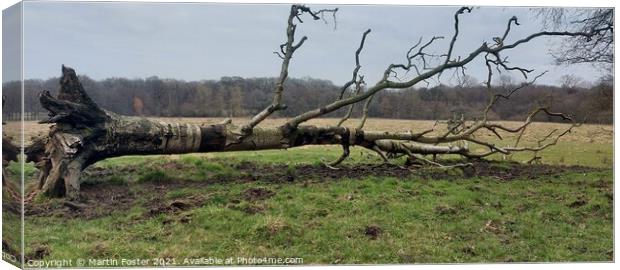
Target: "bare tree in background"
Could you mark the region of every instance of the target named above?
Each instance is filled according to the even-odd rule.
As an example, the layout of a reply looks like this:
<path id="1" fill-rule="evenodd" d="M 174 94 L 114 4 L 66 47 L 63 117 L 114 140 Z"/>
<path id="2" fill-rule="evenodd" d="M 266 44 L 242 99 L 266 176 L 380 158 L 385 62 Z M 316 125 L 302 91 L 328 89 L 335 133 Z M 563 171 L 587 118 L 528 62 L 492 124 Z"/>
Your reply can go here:
<path id="1" fill-rule="evenodd" d="M 533 83 L 545 73 L 533 74 L 533 70 L 510 65 L 502 55 L 504 51 L 512 50 L 536 38 L 552 36 L 593 39 L 610 31 L 609 27 L 589 29 L 585 31 L 546 31 L 534 33 L 511 42 L 506 42 L 512 28 L 519 25 L 516 17 L 508 18 L 504 31 L 490 43 L 484 42 L 468 54 L 459 56 L 452 52 L 459 37 L 459 18 L 472 12 L 472 8 L 466 7 L 458 9 L 453 18 L 454 33 L 449 38 L 449 45 L 441 56 L 427 52 L 441 37 L 420 38 L 404 55 L 402 62 L 388 65 L 378 82 L 367 86 L 360 71 L 362 64 L 361 57 L 366 39 L 370 38 L 370 28 L 362 33 L 360 42 L 353 55 L 354 61 L 350 80 L 343 85 L 337 98 L 329 103 L 302 113 L 289 119 L 282 126 L 270 128 L 260 127 L 261 123 L 275 112 L 288 108 L 281 100 L 293 56 L 308 39 L 296 37 L 296 29 L 307 19 L 324 20 L 336 17 L 337 9 L 314 10 L 304 5 L 292 5 L 286 21 L 286 40 L 274 54 L 282 59 L 281 70 L 274 89 L 272 102 L 248 121 L 239 125 L 229 120 L 216 125 L 201 125 L 163 122 L 150 119 L 120 115 L 102 109 L 86 94 L 73 69 L 63 66 L 59 94 L 54 98 L 47 90 L 40 93 L 40 101 L 51 117 L 42 123 L 54 123 L 47 137 L 38 140 L 26 150 L 29 161 L 34 161 L 41 172 L 39 187 L 47 195 L 78 198 L 81 171 L 95 162 L 108 158 L 126 155 L 176 154 L 198 152 L 239 151 L 252 151 L 266 149 L 284 149 L 307 145 L 341 145 L 343 152 L 338 159 L 325 165 L 335 169 L 350 153 L 350 148 L 356 146 L 372 150 L 385 162 L 390 162 L 388 158 L 404 155 L 420 164 L 445 168 L 471 166 L 468 160 L 482 158 L 498 153 L 509 155 L 516 152 L 538 152 L 557 143 L 560 138 L 579 125 L 570 115 L 552 112 L 546 107 L 538 107 L 525 116 L 522 125 L 511 127 L 489 121 L 488 114 L 498 101 L 508 99 L 519 90 Z M 489 70 L 485 83 L 489 89 L 489 102 L 478 116 L 467 119 L 461 115 L 427 130 L 412 130 L 404 132 L 372 131 L 364 128 L 373 96 L 384 90 L 408 88 L 448 72 L 464 74 L 465 66 L 481 57 Z M 520 146 L 520 137 L 538 114 L 561 119 L 572 124 L 563 130 L 555 130 L 541 138 L 537 146 Z M 363 118 L 354 128 L 344 126 L 348 116 L 335 126 L 317 126 L 304 123 L 340 109 L 348 109 L 354 106 L 362 106 Z M 491 82 L 496 71 L 515 72 L 527 81 L 501 93 L 492 93 Z M 502 134 L 511 133 L 519 134 L 515 143 L 508 146 L 501 146 L 475 135 L 489 131 L 502 140 Z M 458 154 L 463 157 L 463 163 L 444 165 L 426 155 Z M 474 144 L 482 146 L 484 150 L 474 151 L 469 147 Z M 412 75 L 412 79 L 403 79 L 406 72 Z"/>
<path id="2" fill-rule="evenodd" d="M 576 88 L 582 83 L 582 79 L 575 75 L 563 75 L 559 80 L 559 81 L 561 88 L 565 90 L 570 94 L 576 93 Z"/>
<path id="3" fill-rule="evenodd" d="M 594 36 L 584 36 L 567 38 L 563 40 L 553 53 L 554 58 L 558 64 L 590 63 L 607 68 L 613 65 L 614 55 L 614 10 L 610 8 L 573 9 L 563 8 L 544 8 L 535 11 L 538 17 L 542 19 L 544 28 L 556 31 L 561 30 L 579 32 L 599 32 Z"/>

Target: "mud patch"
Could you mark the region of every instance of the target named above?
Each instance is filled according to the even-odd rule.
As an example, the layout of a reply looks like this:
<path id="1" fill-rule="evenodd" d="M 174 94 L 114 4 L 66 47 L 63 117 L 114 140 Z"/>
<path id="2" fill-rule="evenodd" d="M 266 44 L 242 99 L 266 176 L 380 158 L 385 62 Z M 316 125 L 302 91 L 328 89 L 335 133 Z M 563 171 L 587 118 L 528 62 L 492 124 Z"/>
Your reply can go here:
<path id="1" fill-rule="evenodd" d="M 190 209 L 202 206 L 204 204 L 205 198 L 201 196 L 192 196 L 185 199 L 178 199 L 171 201 L 164 201 L 158 198 L 146 204 L 149 206 L 149 211 L 145 213 L 145 217 L 151 217 L 163 214 L 167 215 L 181 212 L 186 211 Z"/>
<path id="2" fill-rule="evenodd" d="M 376 240 L 382 233 L 383 235 L 383 229 L 376 225 L 369 225 L 365 227 L 364 231 L 364 235 L 371 239 L 372 240 Z"/>
<path id="3" fill-rule="evenodd" d="M 34 196 L 29 196 L 33 199 L 26 201 L 25 208 L 25 216 L 53 216 L 65 218 L 78 218 L 90 219 L 99 217 L 109 215 L 115 212 L 126 211 L 132 207 L 134 200 L 141 194 L 135 194 L 126 186 L 106 184 L 93 185 L 90 184 L 81 186 L 80 198 L 74 201 L 59 199 L 51 200 L 45 199 L 40 203 L 35 202 Z"/>
<path id="4" fill-rule="evenodd" d="M 264 188 L 249 188 L 243 192 L 243 196 L 245 200 L 249 201 L 253 201 L 264 200 L 269 198 L 275 195 L 275 192 Z"/>
<path id="5" fill-rule="evenodd" d="M 509 181 L 519 179 L 527 179 L 531 180 L 546 177 L 555 177 L 568 172 L 584 173 L 596 171 L 601 169 L 579 166 L 557 166 L 542 164 L 527 165 L 521 163 L 511 162 L 479 161 L 473 163 L 473 167 L 468 167 L 461 169 L 462 175 L 455 174 L 449 170 L 433 170 L 428 172 L 424 177 L 435 179 L 459 179 L 475 177 L 491 177 L 501 181 Z M 414 174 L 419 174 L 419 172 L 414 172 Z"/>
<path id="6" fill-rule="evenodd" d="M 204 196 L 191 196 L 187 198 L 168 201 L 164 200 L 168 191 L 186 187 L 197 186 L 198 183 L 190 182 L 186 183 L 180 182 L 171 182 L 169 183 L 132 183 L 131 186 L 104 183 L 83 185 L 80 192 L 80 198 L 76 200 L 71 201 L 64 199 L 56 199 L 52 200 L 44 199 L 43 202 L 36 202 L 36 199 L 32 199 L 26 202 L 25 211 L 25 216 L 51 216 L 63 218 L 78 218 L 88 220 L 119 213 L 125 212 L 136 206 L 142 206 L 149 210 L 144 217 L 151 217 L 158 214 L 182 212 L 196 207 L 200 207 L 206 199 Z"/>
<path id="7" fill-rule="evenodd" d="M 406 177 L 412 173 L 409 170 L 400 168 L 394 165 L 384 164 L 379 165 L 375 164 L 360 164 L 353 166 L 343 166 L 336 170 L 331 169 L 324 166 L 317 165 L 303 164 L 295 166 L 294 171 L 290 170 L 288 165 L 284 164 L 264 165 L 248 162 L 243 162 L 233 165 L 233 168 L 246 174 L 246 179 L 251 179 L 251 181 L 259 181 L 284 183 L 302 181 L 323 181 L 336 180 L 345 178 L 352 179 L 370 176 L 395 177 L 400 178 Z"/>
<path id="8" fill-rule="evenodd" d="M 585 199 L 581 198 L 579 199 L 578 199 L 568 205 L 571 208 L 577 208 L 583 206 L 587 204 L 587 201 Z"/>
<path id="9" fill-rule="evenodd" d="M 329 169 L 324 166 L 304 164 L 296 166 L 293 173 L 286 164 L 262 165 L 250 162 L 242 162 L 231 166 L 237 170 L 244 173 L 246 181 L 277 182 L 281 183 L 299 181 L 325 181 L 343 179 L 356 179 L 370 176 L 404 178 L 411 176 L 416 176 L 429 179 L 463 179 L 475 177 L 492 177 L 502 181 L 508 181 L 518 179 L 535 179 L 546 176 L 553 176 L 568 172 L 574 172 L 583 173 L 595 171 L 600 169 L 578 166 L 557 166 L 541 164 L 529 165 L 513 162 L 475 161 L 471 167 L 447 170 L 433 169 L 421 169 L 413 170 L 390 164 L 361 164 L 340 166 L 338 170 Z M 453 165 L 448 162 L 446 165 Z"/>

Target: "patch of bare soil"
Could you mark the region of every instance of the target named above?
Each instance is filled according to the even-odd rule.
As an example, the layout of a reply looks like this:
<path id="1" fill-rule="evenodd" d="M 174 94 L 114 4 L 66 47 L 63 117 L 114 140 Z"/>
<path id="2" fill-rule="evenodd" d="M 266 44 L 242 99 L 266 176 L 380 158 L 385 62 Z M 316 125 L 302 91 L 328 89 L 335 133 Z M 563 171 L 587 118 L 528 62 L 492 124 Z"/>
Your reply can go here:
<path id="1" fill-rule="evenodd" d="M 383 232 L 383 229 L 376 225 L 369 225 L 364 228 L 364 234 L 372 240 L 376 240 Z"/>
<path id="2" fill-rule="evenodd" d="M 53 216 L 65 218 L 83 218 L 88 219 L 108 215 L 116 211 L 122 211 L 130 209 L 135 198 L 134 194 L 130 193 L 126 186 L 105 184 L 103 185 L 83 185 L 81 191 L 81 198 L 76 201 L 61 201 L 55 200 L 38 203 L 34 198 L 26 202 L 25 207 L 25 216 Z"/>
<path id="3" fill-rule="evenodd" d="M 135 183 L 136 187 L 130 188 L 126 185 L 104 183 L 91 185 L 82 185 L 80 193 L 80 198 L 74 201 L 64 200 L 53 200 L 40 203 L 35 200 L 28 201 L 25 207 L 25 216 L 52 216 L 64 218 L 69 218 L 92 219 L 110 215 L 114 213 L 123 212 L 128 210 L 137 205 L 145 207 L 148 211 L 143 218 L 149 218 L 161 214 L 179 213 L 193 208 L 202 206 L 206 198 L 203 196 L 192 196 L 187 198 L 171 200 L 164 200 L 168 191 L 190 186 L 196 186 L 197 183 L 192 182 L 184 183 L 178 181 L 169 183 Z M 142 202 L 137 202 L 139 198 Z"/>
<path id="4" fill-rule="evenodd" d="M 149 205 L 149 211 L 144 214 L 142 218 L 146 219 L 163 214 L 165 218 L 162 222 L 164 225 L 176 222 L 183 223 L 190 223 L 192 219 L 192 215 L 186 212 L 186 210 L 202 206 L 206 198 L 199 196 L 192 196 L 185 199 L 176 199 L 171 201 L 165 202 L 159 199 L 153 200 L 148 202 L 147 205 Z"/>
<path id="5" fill-rule="evenodd" d="M 328 168 L 324 166 L 310 165 L 297 165 L 294 170 L 290 170 L 287 164 L 267 165 L 261 165 L 249 162 L 242 162 L 233 166 L 240 172 L 245 172 L 249 177 L 249 179 L 267 182 L 278 182 L 313 181 L 319 181 L 336 180 L 344 178 L 351 179 L 361 178 L 369 176 L 378 176 L 403 178 L 411 175 L 411 171 L 406 169 L 402 169 L 397 166 L 386 164 L 376 165 L 378 164 L 365 164 L 353 166 L 344 166 L 336 170 Z"/>
<path id="6" fill-rule="evenodd" d="M 561 174 L 570 172 L 583 173 L 601 170 L 599 169 L 581 166 L 561 166 L 541 164 L 533 165 L 527 165 L 514 162 L 510 163 L 504 162 L 478 162 L 474 164 L 475 173 L 471 176 L 488 177 L 493 177 L 502 180 L 508 181 L 516 179 L 538 179 L 546 176 L 555 177 L 559 177 Z"/>
<path id="7" fill-rule="evenodd" d="M 170 201 L 166 201 L 162 198 L 165 194 L 165 193 L 160 197 L 156 198 L 146 203 L 148 207 L 149 211 L 145 215 L 145 217 L 151 217 L 156 216 L 162 214 L 172 214 L 185 211 L 193 208 L 202 206 L 205 200 L 205 197 L 199 196 L 192 196 L 187 198 L 181 199 L 177 199 Z"/>
<path id="8" fill-rule="evenodd" d="M 446 170 L 436 169 L 426 169 L 412 170 L 389 164 L 360 164 L 352 166 L 343 166 L 336 170 L 323 166 L 311 165 L 299 165 L 292 171 L 285 165 L 260 165 L 246 161 L 238 164 L 233 167 L 244 173 L 253 181 L 278 182 L 311 181 L 325 181 L 343 179 L 356 179 L 370 176 L 404 178 L 411 176 L 434 179 L 461 179 L 475 177 L 491 177 L 501 180 L 509 181 L 516 179 L 535 179 L 547 176 L 558 176 L 563 173 L 570 172 L 588 172 L 598 170 L 593 168 L 578 166 L 529 165 L 519 163 L 499 162 L 475 162 L 473 167 Z"/>
<path id="9" fill-rule="evenodd" d="M 244 194 L 244 198 L 249 201 L 265 200 L 276 194 L 272 191 L 268 189 L 262 188 L 250 188 L 246 190 L 245 190 L 243 194 Z"/>
<path id="10" fill-rule="evenodd" d="M 166 195 L 169 191 L 184 187 L 199 188 L 216 183 L 239 183 L 259 181 L 266 183 L 313 182 L 334 181 L 341 179 L 356 179 L 371 176 L 405 178 L 417 176 L 423 178 L 461 180 L 473 177 L 492 177 L 502 181 L 508 181 L 516 179 L 538 179 L 542 177 L 560 177 L 561 174 L 569 172 L 589 172 L 599 170 L 594 168 L 574 166 L 524 165 L 519 163 L 495 162 L 476 162 L 472 168 L 447 170 L 431 169 L 412 170 L 389 164 L 360 164 L 352 166 L 344 166 L 337 170 L 317 165 L 300 165 L 291 170 L 286 164 L 264 165 L 248 162 L 242 162 L 232 166 L 240 173 L 236 176 L 218 176 L 198 182 L 192 181 L 173 180 L 154 183 L 148 182 L 132 182 L 128 184 L 100 183 L 82 185 L 81 199 L 74 201 L 44 200 L 40 202 L 29 200 L 25 206 L 25 216 L 53 216 L 67 218 L 91 219 L 109 215 L 113 213 L 126 211 L 139 204 L 149 210 L 142 218 L 148 218 L 162 214 L 172 214 L 177 217 L 179 222 L 189 222 L 191 217 L 182 215 L 186 211 L 203 205 L 208 197 L 204 195 L 172 200 L 166 199 Z M 260 202 L 275 195 L 274 191 L 264 188 L 251 188 L 243 191 L 238 199 L 250 202 L 242 211 L 252 214 L 261 212 L 265 209 Z M 84 172 L 99 175 L 110 175 L 123 172 L 103 170 L 98 168 L 93 171 Z M 579 207 L 585 203 L 577 202 L 571 207 Z M 238 203 L 231 203 L 233 208 Z"/>
<path id="11" fill-rule="evenodd" d="M 586 205 L 588 203 L 586 199 L 582 198 L 578 198 L 573 202 L 568 205 L 568 206 L 572 208 L 577 208 Z"/>

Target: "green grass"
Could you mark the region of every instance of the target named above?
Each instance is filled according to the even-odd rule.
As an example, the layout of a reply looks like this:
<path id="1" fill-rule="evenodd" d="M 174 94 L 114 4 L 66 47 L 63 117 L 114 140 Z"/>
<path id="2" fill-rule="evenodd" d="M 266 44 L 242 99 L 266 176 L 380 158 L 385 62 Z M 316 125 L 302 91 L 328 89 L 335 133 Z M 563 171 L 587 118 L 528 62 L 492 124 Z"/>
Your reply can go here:
<path id="1" fill-rule="evenodd" d="M 568 141 L 548 148 L 541 152 L 540 154 L 543 158 L 544 163 L 556 165 L 576 165 L 601 168 L 613 168 L 613 146 L 608 144 L 588 143 Z M 518 153 L 513 156 L 513 160 L 518 161 L 525 161 L 532 157 L 532 153 Z"/>
<path id="2" fill-rule="evenodd" d="M 286 183 L 255 182 L 239 183 L 216 182 L 206 185 L 190 186 L 211 179 L 223 179 L 243 175 L 232 166 L 245 161 L 261 164 L 285 164 L 289 174 L 296 174 L 298 164 L 316 164 L 337 159 L 341 152 L 339 147 L 315 147 L 249 152 L 193 154 L 170 156 L 128 156 L 104 160 L 93 166 L 114 174 L 84 174 L 83 181 L 93 184 L 108 183 L 134 189 L 145 183 L 188 182 L 188 187 L 176 186 L 159 199 L 165 203 L 202 195 L 206 199 L 199 206 L 179 212 L 149 216 L 150 207 L 146 198 L 138 198 L 128 210 L 119 210 L 110 215 L 92 219 L 54 217 L 26 217 L 26 254 L 32 254 L 37 246 L 47 246 L 50 252 L 44 259 L 176 257 L 178 263 L 189 257 L 302 257 L 304 264 L 505 262 L 612 261 L 613 239 L 613 175 L 612 171 L 613 151 L 611 145 L 564 142 L 541 153 L 543 163 L 559 165 L 578 165 L 602 168 L 590 173 L 564 173 L 559 175 L 499 182 L 494 178 L 459 178 L 430 180 L 413 176 L 408 178 L 372 177 L 326 181 L 322 180 Z M 345 164 L 381 162 L 378 156 L 355 146 Z M 262 200 L 247 200 L 243 192 L 251 188 L 263 188 L 275 192 L 275 196 Z M 26 164 L 26 175 L 34 182 L 36 172 L 31 164 Z M 366 234 L 367 227 L 377 227 L 382 232 L 374 238 Z M 510 158 L 517 161 L 527 161 L 532 155 L 518 154 Z M 19 172 L 13 163 L 8 169 L 9 173 Z M 180 221 L 186 216 L 191 218 L 189 222 Z M 246 209 L 259 209 L 252 213 Z"/>
<path id="3" fill-rule="evenodd" d="M 37 177 L 38 171 L 34 165 L 33 163 L 27 163 L 25 164 L 24 165 L 24 178 L 27 179 L 32 179 Z M 20 175 L 21 167 L 21 163 L 17 162 L 10 162 L 6 169 L 9 174 L 13 176 L 17 176 Z M 12 179 L 19 179 L 19 177 L 12 177 Z"/>
<path id="4" fill-rule="evenodd" d="M 500 182 L 490 178 L 472 178 L 460 180 L 434 180 L 415 178 L 404 179 L 369 177 L 358 179 L 280 184 L 259 182 L 205 185 L 199 188 L 182 188 L 168 191 L 164 199 L 168 201 L 206 193 L 207 198 L 203 205 L 181 213 L 142 218 L 148 210 L 139 200 L 130 210 L 91 220 L 44 217 L 26 217 L 27 255 L 36 246 L 47 245 L 51 252 L 45 259 L 88 258 L 139 258 L 170 257 L 180 259 L 188 257 L 302 257 L 305 263 L 417 263 L 535 261 L 608 261 L 613 248 L 612 203 L 608 196 L 613 191 L 603 188 L 612 185 L 612 170 L 588 173 L 568 173 L 555 177 Z M 275 192 L 274 196 L 263 201 L 246 201 L 242 193 L 249 188 L 264 188 Z M 367 226 L 377 226 L 383 232 L 374 240 L 364 233 Z M 241 210 L 247 207 L 260 207 L 264 212 L 251 214 Z M 190 223 L 178 222 L 179 216 L 191 215 Z M 586 201 L 585 206 L 571 207 L 578 200 Z M 148 181 L 156 181 L 161 177 L 156 174 Z M 172 223 L 163 222 L 172 218 Z"/>
<path id="5" fill-rule="evenodd" d="M 2 216 L 2 232 L 3 230 L 2 239 L 3 241 L 10 245 L 10 251 L 3 248 L 3 253 L 10 254 L 4 260 L 16 266 L 20 266 L 18 260 L 20 260 L 21 254 L 21 241 L 20 237 L 21 233 L 21 219 L 20 215 L 7 211 L 3 211 Z"/>
<path id="6" fill-rule="evenodd" d="M 167 174 L 167 173 L 162 170 L 156 169 L 154 169 L 154 170 L 146 172 L 138 178 L 138 182 L 148 182 L 161 183 L 166 181 L 170 178 Z"/>

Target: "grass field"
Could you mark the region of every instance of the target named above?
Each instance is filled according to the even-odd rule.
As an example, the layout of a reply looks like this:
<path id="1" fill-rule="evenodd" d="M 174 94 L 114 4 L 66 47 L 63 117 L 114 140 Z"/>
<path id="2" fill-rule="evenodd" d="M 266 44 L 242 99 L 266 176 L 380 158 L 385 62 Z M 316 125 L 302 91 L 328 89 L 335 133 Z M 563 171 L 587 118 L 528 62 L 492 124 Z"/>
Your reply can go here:
<path id="1" fill-rule="evenodd" d="M 442 171 L 423 169 L 413 172 L 388 165 L 381 165 L 378 157 L 356 147 L 341 170 L 335 171 L 322 167 L 322 160 L 334 160 L 340 153 L 339 147 L 304 147 L 286 150 L 139 157 L 131 156 L 105 160 L 89 168 L 83 175 L 84 208 L 76 209 L 59 199 L 36 198 L 26 209 L 26 259 L 64 259 L 71 258 L 122 259 L 137 258 L 150 259 L 149 265 L 159 262 L 185 266 L 193 261 L 184 260 L 205 257 L 219 258 L 240 257 L 303 257 L 303 264 L 504 262 L 613 261 L 613 126 L 584 125 L 562 139 L 559 144 L 540 154 L 543 164 L 527 166 L 518 163 L 529 159 L 532 155 L 494 156 L 491 163 L 480 163 L 476 171 Z M 431 126 L 434 122 L 374 119 L 367 124 L 368 130 L 418 130 Z M 552 130 L 567 127 L 561 124 L 535 123 L 525 136 L 527 145 Z M 27 186 L 33 186 L 36 171 L 29 163 L 26 167 Z M 166 119 L 172 121 L 215 123 L 222 119 Z M 26 123 L 31 128 L 26 137 L 45 131 L 48 127 Z M 310 124 L 334 124 L 334 119 L 320 119 Z M 276 125 L 284 120 L 269 120 L 265 125 Z M 17 173 L 17 165 L 11 164 L 9 174 Z M 503 143 L 509 144 L 515 138 L 508 136 Z M 5 221 L 3 230 L 15 225 Z"/>

